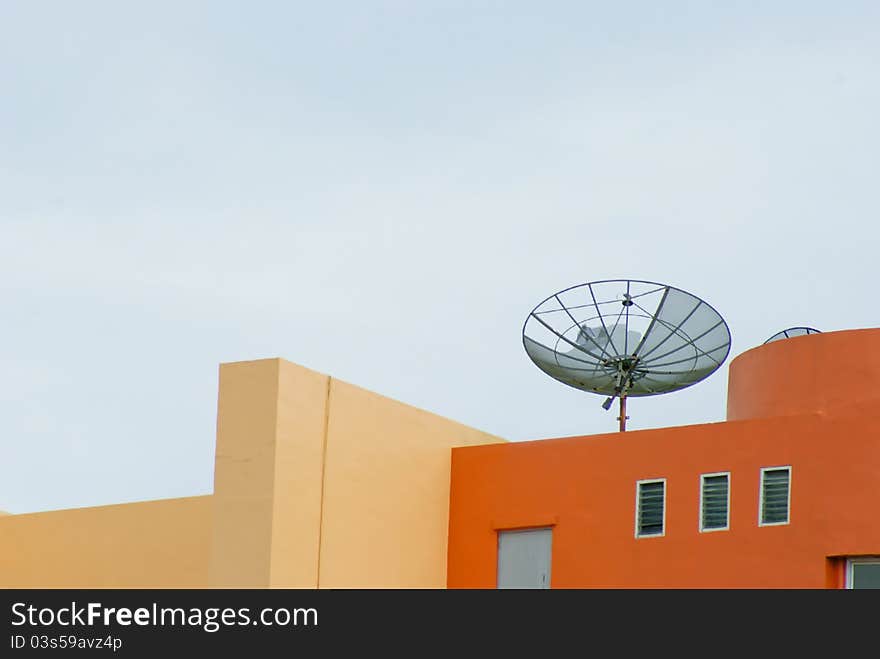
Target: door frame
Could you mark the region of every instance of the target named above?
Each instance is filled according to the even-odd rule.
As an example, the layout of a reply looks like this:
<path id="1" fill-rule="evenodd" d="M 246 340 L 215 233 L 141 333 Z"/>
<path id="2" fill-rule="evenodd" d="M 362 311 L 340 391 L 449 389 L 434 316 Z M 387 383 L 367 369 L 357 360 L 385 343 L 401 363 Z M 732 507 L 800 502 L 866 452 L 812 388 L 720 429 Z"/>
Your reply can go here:
<path id="1" fill-rule="evenodd" d="M 845 567 L 845 580 L 844 589 L 853 589 L 853 569 L 855 565 L 867 563 L 870 564 L 880 564 L 880 555 L 859 556 L 847 557 Z"/>
<path id="2" fill-rule="evenodd" d="M 501 538 L 503 533 L 520 533 L 540 531 L 550 531 L 550 548 L 548 560 L 548 578 L 547 589 L 552 588 L 552 577 L 553 535 L 555 524 L 542 524 L 534 526 L 518 526 L 511 528 L 495 528 L 496 536 L 496 541 L 495 562 L 496 570 L 495 589 L 499 588 L 501 549 Z"/>

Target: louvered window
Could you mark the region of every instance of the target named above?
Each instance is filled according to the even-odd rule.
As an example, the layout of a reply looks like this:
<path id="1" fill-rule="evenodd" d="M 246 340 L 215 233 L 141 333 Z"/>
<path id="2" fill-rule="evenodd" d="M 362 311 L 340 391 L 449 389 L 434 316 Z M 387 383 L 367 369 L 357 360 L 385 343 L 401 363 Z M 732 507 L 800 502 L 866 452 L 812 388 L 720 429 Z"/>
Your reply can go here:
<path id="1" fill-rule="evenodd" d="M 705 474 L 701 476 L 701 520 L 700 531 L 724 530 L 729 527 L 729 473 L 720 473 L 718 474 Z"/>
<path id="2" fill-rule="evenodd" d="M 655 536 L 663 535 L 664 531 L 665 511 L 665 478 L 660 480 L 640 481 L 637 484 L 636 527 L 636 537 Z"/>
<path id="3" fill-rule="evenodd" d="M 760 525 L 785 524 L 789 523 L 790 482 L 791 467 L 776 467 L 761 469 L 761 486 Z"/>

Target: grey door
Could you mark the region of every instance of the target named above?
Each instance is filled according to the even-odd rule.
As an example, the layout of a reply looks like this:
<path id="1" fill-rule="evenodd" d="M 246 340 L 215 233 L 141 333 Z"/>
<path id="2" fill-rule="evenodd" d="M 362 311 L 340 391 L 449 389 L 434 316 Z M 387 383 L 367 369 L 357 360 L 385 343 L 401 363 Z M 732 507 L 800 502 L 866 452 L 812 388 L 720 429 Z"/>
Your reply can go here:
<path id="1" fill-rule="evenodd" d="M 502 531 L 498 533 L 498 552 L 497 585 L 498 589 L 545 589 L 550 588 L 552 529 L 546 528 L 520 531 Z"/>

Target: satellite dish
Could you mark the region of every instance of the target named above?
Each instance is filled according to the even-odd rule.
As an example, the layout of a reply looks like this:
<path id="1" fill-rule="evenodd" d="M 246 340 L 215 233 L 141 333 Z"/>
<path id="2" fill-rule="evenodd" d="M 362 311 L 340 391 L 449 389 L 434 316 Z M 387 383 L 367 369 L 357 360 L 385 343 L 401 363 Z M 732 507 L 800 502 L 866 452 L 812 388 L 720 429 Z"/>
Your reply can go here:
<path id="1" fill-rule="evenodd" d="M 809 327 L 792 327 L 781 331 L 775 334 L 765 341 L 764 344 L 782 339 L 812 334 L 821 333 L 820 331 Z"/>
<path id="2" fill-rule="evenodd" d="M 572 387 L 607 397 L 601 407 L 608 410 L 616 397 L 620 402 L 619 430 L 625 431 L 627 398 L 662 394 L 686 388 L 706 378 L 719 368 L 730 352 L 731 336 L 727 324 L 716 310 L 700 298 L 672 286 L 640 280 L 617 279 L 585 283 L 565 289 L 546 298 L 530 312 L 523 326 L 523 344 L 527 353 L 536 366 L 553 378 Z"/>

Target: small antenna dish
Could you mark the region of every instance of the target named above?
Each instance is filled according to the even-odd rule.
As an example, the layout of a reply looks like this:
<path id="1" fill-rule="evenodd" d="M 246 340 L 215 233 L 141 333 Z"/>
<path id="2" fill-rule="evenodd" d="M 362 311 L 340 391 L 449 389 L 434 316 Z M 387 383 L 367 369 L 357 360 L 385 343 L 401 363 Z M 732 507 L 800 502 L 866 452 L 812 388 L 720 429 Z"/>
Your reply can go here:
<path id="1" fill-rule="evenodd" d="M 792 327 L 781 331 L 775 334 L 766 340 L 764 344 L 783 339 L 812 334 L 822 333 L 819 330 L 808 327 Z"/>
<path id="2" fill-rule="evenodd" d="M 698 297 L 672 286 L 640 280 L 616 279 L 585 283 L 565 289 L 546 298 L 530 312 L 523 326 L 523 342 L 525 350 L 536 366 L 553 378 L 569 386 L 607 397 L 601 406 L 608 411 L 616 397 L 620 402 L 619 430 L 626 430 L 626 398 L 664 394 L 683 389 L 706 378 L 719 368 L 730 352 L 731 338 L 728 326 L 716 310 Z"/>

